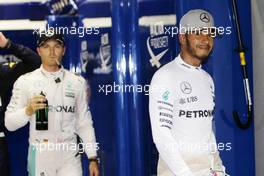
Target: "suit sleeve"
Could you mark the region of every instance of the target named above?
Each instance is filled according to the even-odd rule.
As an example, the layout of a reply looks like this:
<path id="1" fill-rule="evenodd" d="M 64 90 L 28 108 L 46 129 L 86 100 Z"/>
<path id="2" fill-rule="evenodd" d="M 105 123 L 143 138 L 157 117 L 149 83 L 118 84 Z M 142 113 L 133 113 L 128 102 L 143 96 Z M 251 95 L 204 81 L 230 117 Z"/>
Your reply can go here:
<path id="1" fill-rule="evenodd" d="M 25 110 L 25 108 L 27 104 L 27 95 L 25 90 L 28 89 L 24 86 L 26 86 L 24 83 L 24 77 L 22 76 L 15 82 L 14 87 L 12 92 L 12 96 L 10 101 L 7 107 L 7 109 L 5 113 L 5 124 L 6 128 L 10 131 L 14 131 L 26 125 L 29 121 L 29 119 L 30 117 L 26 115 Z"/>
<path id="2" fill-rule="evenodd" d="M 31 67 L 36 68 L 38 68 L 40 66 L 41 62 L 41 60 L 38 54 L 29 48 L 25 46 L 18 44 L 14 43 L 11 41 L 10 40 L 10 45 L 8 49 L 6 50 L 14 54 L 17 58 L 21 59 L 24 64 Z"/>
<path id="3" fill-rule="evenodd" d="M 215 170 L 222 171 L 224 173 L 225 173 L 225 169 L 226 170 L 220 157 L 220 154 L 217 148 L 215 148 L 215 152 L 213 154 L 213 162 L 211 167 L 215 169 Z M 210 75 L 211 74 L 206 73 L 206 74 L 208 77 L 210 86 L 212 93 L 213 99 L 215 99 L 215 87 L 213 79 Z M 214 144 L 217 144 L 216 139 L 214 132 L 212 132 L 211 140 L 210 142 Z"/>
<path id="4" fill-rule="evenodd" d="M 76 127 L 77 134 L 79 135 L 83 142 L 84 149 L 86 153 L 88 158 L 96 157 L 97 155 L 97 145 L 95 137 L 95 134 L 93 126 L 92 116 L 88 105 L 87 96 L 87 85 L 86 81 L 82 78 L 80 76 L 79 80 L 81 83 L 81 87 L 79 94 L 77 98 L 77 103 L 76 108 L 77 112 Z"/>
<path id="5" fill-rule="evenodd" d="M 179 146 L 176 140 L 174 139 L 172 134 L 173 120 L 175 118 L 175 114 L 173 112 L 174 107 L 175 91 L 170 82 L 173 80 L 168 80 L 167 75 L 155 74 L 151 82 L 151 87 L 149 97 L 149 108 L 151 123 L 153 139 L 158 151 L 160 156 L 174 174 L 178 176 L 194 176 L 185 162 L 181 155 Z"/>

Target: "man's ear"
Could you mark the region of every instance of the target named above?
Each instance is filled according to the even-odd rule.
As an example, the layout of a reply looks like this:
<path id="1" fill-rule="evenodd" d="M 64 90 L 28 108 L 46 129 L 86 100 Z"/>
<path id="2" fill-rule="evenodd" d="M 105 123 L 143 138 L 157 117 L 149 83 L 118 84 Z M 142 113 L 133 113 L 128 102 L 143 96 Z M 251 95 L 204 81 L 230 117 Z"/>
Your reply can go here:
<path id="1" fill-rule="evenodd" d="M 186 36 L 185 34 L 179 34 L 179 41 L 180 45 L 185 45 L 186 43 L 186 39 L 187 41 Z"/>
<path id="2" fill-rule="evenodd" d="M 66 51 L 66 47 L 64 45 L 63 53 L 63 57 Z"/>
<path id="3" fill-rule="evenodd" d="M 40 48 L 38 47 L 36 48 L 38 55 L 40 55 Z"/>

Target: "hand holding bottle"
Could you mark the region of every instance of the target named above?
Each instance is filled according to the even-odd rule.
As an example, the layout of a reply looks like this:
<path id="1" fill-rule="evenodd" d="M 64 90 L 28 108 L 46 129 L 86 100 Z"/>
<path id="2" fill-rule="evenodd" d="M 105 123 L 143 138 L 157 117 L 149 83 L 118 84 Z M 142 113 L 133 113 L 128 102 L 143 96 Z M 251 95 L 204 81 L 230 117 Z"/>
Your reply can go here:
<path id="1" fill-rule="evenodd" d="M 36 111 L 40 109 L 44 109 L 45 108 L 47 104 L 46 105 L 47 98 L 46 100 L 45 96 L 40 94 L 41 95 L 36 95 L 31 98 L 30 99 L 26 107 L 26 111 L 25 111 L 28 116 L 32 116 Z"/>

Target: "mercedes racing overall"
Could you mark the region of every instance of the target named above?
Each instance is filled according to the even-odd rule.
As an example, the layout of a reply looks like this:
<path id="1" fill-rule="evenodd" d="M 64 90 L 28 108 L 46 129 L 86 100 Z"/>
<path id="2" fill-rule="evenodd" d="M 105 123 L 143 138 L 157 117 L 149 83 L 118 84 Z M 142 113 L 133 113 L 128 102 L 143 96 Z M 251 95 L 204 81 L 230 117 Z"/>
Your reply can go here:
<path id="1" fill-rule="evenodd" d="M 28 169 L 29 175 L 54 176 L 82 176 L 82 170 L 80 158 L 80 155 L 77 156 L 79 145 L 77 145 L 76 133 L 80 136 L 83 141 L 83 147 L 89 158 L 96 156 L 96 149 L 97 149 L 91 115 L 87 103 L 87 97 L 86 93 L 87 87 L 86 81 L 81 77 L 77 76 L 62 68 L 58 71 L 54 73 L 45 71 L 41 66 L 39 69 L 21 76 L 15 83 L 11 100 L 7 108 L 5 122 L 7 129 L 13 131 L 24 126 L 30 121 L 30 128 L 28 162 Z M 36 130 L 35 119 L 35 113 L 30 117 L 25 114 L 25 108 L 30 98 L 35 95 L 39 95 L 41 91 L 45 94 L 49 104 L 49 110 L 48 115 L 49 119 L 48 124 L 48 130 L 44 131 L 40 131 Z"/>
<path id="2" fill-rule="evenodd" d="M 184 62 L 180 55 L 176 59 L 165 65 L 155 73 L 152 79 L 150 92 L 149 107 L 151 121 L 152 131 L 154 142 L 159 152 L 158 176 L 209 176 L 211 172 L 210 169 L 219 170 L 218 176 L 225 171 L 220 158 L 214 134 L 212 128 L 212 123 L 214 107 L 214 84 L 212 79 L 209 74 L 204 71 L 201 67 L 195 67 Z"/>

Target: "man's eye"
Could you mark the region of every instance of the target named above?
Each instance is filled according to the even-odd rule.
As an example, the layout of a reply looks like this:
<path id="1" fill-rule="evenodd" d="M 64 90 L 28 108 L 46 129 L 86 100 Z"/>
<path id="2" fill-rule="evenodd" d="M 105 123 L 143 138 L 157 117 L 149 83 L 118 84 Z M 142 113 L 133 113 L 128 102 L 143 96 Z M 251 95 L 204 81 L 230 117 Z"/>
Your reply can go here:
<path id="1" fill-rule="evenodd" d="M 57 48 L 61 48 L 63 46 L 59 45 L 54 46 Z"/>
<path id="2" fill-rule="evenodd" d="M 210 31 L 202 31 L 201 33 L 202 35 L 206 35 L 212 38 L 216 37 L 216 33 L 214 33 Z"/>
<path id="3" fill-rule="evenodd" d="M 201 33 L 201 31 L 199 30 L 194 30 L 190 33 L 196 35 L 200 35 Z"/>
<path id="4" fill-rule="evenodd" d="M 200 31 L 196 31 L 195 34 L 196 35 L 200 35 L 202 33 Z"/>

